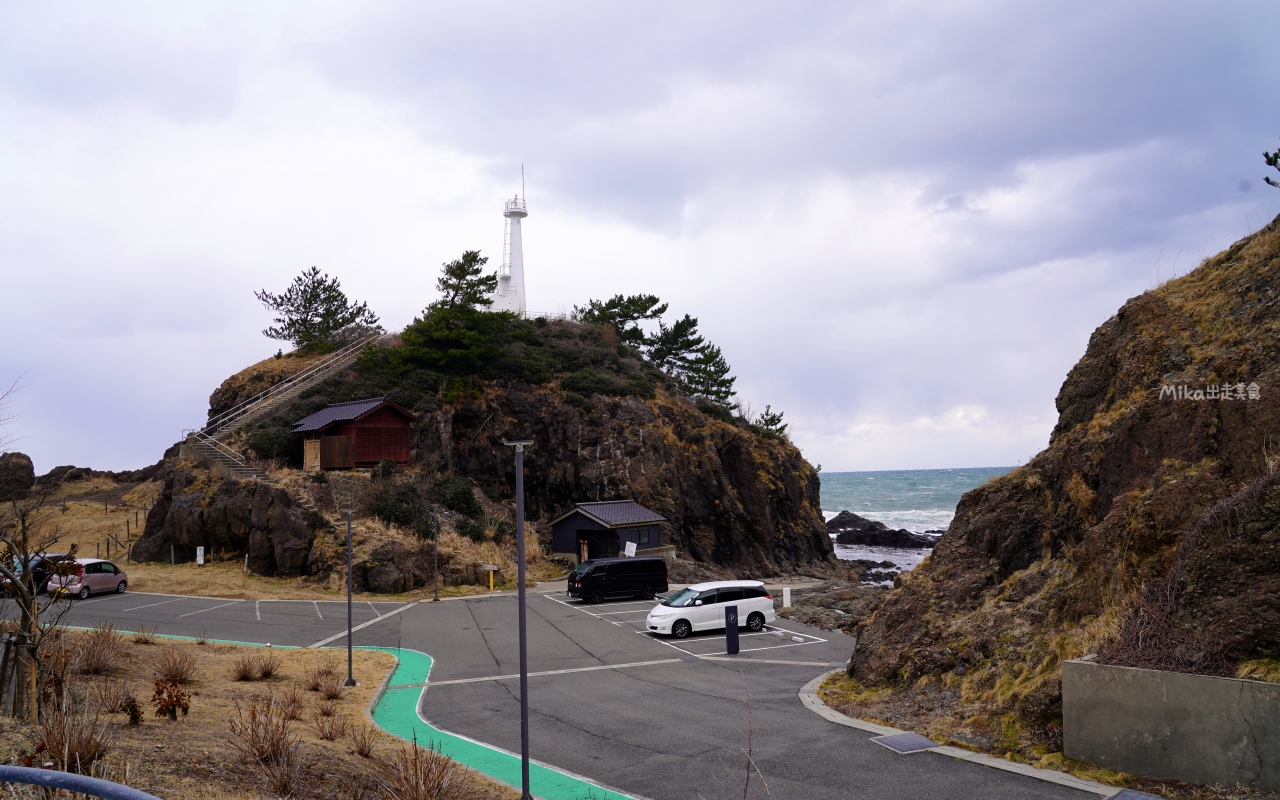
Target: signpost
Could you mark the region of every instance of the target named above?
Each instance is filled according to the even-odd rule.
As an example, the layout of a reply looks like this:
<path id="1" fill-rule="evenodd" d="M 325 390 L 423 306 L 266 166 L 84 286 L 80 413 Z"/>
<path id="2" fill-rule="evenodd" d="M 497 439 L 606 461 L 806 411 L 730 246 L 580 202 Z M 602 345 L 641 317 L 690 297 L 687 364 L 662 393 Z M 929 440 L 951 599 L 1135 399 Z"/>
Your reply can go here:
<path id="1" fill-rule="evenodd" d="M 204 565 L 205 561 L 205 548 L 202 546 L 198 546 L 196 549 L 196 561 L 197 565 Z"/>
<path id="2" fill-rule="evenodd" d="M 738 655 L 739 649 L 738 608 L 736 605 L 728 605 L 725 609 L 726 635 L 727 653 L 731 655 Z"/>
<path id="3" fill-rule="evenodd" d="M 489 590 L 491 593 L 494 589 L 494 575 L 499 570 L 499 566 L 488 564 L 482 564 L 481 568 L 489 573 Z"/>
<path id="4" fill-rule="evenodd" d="M 523 458 L 524 447 L 533 443 L 532 441 L 504 441 L 504 445 L 515 447 L 516 517 L 517 539 L 518 605 L 521 721 L 521 764 L 522 786 L 521 800 L 532 800 L 530 785 L 530 767 L 528 695 L 528 673 L 526 627 L 526 600 L 525 581 L 526 577 L 524 523 Z"/>
<path id="5" fill-rule="evenodd" d="M 636 543 L 633 541 L 628 541 L 625 545 L 624 553 L 626 557 L 634 557 L 636 554 Z"/>

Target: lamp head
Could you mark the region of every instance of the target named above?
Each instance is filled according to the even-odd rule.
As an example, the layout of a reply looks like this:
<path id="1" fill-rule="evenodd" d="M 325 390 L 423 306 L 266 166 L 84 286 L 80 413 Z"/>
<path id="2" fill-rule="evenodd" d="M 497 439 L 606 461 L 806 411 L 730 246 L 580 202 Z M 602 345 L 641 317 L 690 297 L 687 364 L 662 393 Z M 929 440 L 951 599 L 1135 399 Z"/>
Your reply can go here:
<path id="1" fill-rule="evenodd" d="M 514 446 L 517 452 L 523 452 L 525 446 L 533 445 L 533 440 L 524 440 L 514 441 L 504 440 L 503 443 L 506 446 Z"/>

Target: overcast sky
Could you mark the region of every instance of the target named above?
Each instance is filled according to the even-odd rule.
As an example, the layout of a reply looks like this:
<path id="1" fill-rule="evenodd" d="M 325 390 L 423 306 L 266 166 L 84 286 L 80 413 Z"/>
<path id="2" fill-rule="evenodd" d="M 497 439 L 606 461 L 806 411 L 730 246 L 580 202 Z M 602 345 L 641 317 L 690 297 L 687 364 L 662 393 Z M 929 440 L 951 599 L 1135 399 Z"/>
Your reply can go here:
<path id="1" fill-rule="evenodd" d="M 1044 447 L 1056 416 L 1052 400 L 1093 330 L 1129 298 L 1192 266 L 1280 212 L 1280 192 L 1263 184 L 1262 150 L 1280 146 L 1280 50 L 1273 41 L 1280 11 L 1274 2 L 1080 4 L 1076 2 L 323 3 L 0 3 L 0 382 L 22 378 L 9 431 L 42 473 L 61 463 L 116 470 L 144 466 L 206 416 L 208 394 L 227 376 L 277 350 L 259 331 L 271 321 L 252 291 L 283 289 L 300 270 L 316 264 L 398 330 L 433 299 L 439 264 L 473 248 L 501 261 L 502 203 L 527 177 L 526 278 L 530 308 L 553 312 L 617 293 L 655 292 L 679 315 L 691 312 L 733 365 L 743 402 L 784 411 L 795 442 L 824 471 L 1017 465 Z"/>

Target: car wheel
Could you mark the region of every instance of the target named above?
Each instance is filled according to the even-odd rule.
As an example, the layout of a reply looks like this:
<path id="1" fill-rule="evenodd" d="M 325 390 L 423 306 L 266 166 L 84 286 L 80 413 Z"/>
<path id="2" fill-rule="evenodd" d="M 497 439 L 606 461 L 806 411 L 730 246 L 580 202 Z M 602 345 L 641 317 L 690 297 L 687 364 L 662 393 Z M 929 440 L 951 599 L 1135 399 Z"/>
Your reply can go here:
<path id="1" fill-rule="evenodd" d="M 588 597 L 588 601 L 593 604 L 598 604 L 604 602 L 604 594 L 601 590 L 597 589 L 591 592 Z"/>
<path id="2" fill-rule="evenodd" d="M 747 617 L 746 626 L 751 632 L 758 632 L 762 630 L 765 624 L 765 620 L 764 615 L 759 612 L 753 612 Z"/>
<path id="3" fill-rule="evenodd" d="M 691 624 L 685 620 L 677 620 L 672 627 L 672 634 L 674 638 L 681 639 L 687 638 L 692 631 Z"/>
<path id="4" fill-rule="evenodd" d="M 641 592 L 641 596 L 645 601 L 653 600 L 656 595 L 656 592 L 653 586 L 644 586 Z"/>
<path id="5" fill-rule="evenodd" d="M 82 600 L 89 598 L 90 594 L 90 589 L 86 586 L 82 586 L 78 594 L 78 598 Z"/>
<path id="6" fill-rule="evenodd" d="M 116 593 L 123 593 L 126 591 L 127 581 L 120 581 L 116 588 Z"/>

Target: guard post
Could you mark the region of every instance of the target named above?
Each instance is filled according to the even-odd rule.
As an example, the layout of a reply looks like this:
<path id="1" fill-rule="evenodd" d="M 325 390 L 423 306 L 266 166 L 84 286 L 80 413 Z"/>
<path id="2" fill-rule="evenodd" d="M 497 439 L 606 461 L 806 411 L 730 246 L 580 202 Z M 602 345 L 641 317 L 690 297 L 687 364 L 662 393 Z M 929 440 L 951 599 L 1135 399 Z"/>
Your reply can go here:
<path id="1" fill-rule="evenodd" d="M 727 653 L 731 655 L 737 655 L 739 651 L 738 608 L 736 605 L 728 605 L 725 609 L 726 637 Z"/>
<path id="2" fill-rule="evenodd" d="M 489 584 L 489 590 L 490 592 L 494 591 L 494 575 L 499 570 L 499 566 L 488 564 L 482 564 L 481 568 L 488 572 Z"/>

